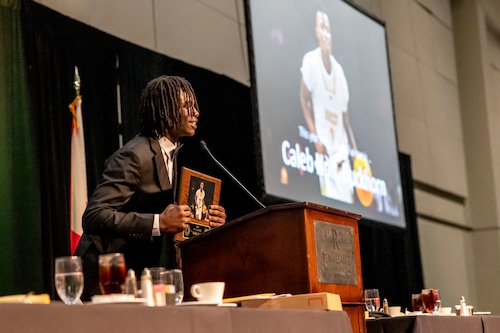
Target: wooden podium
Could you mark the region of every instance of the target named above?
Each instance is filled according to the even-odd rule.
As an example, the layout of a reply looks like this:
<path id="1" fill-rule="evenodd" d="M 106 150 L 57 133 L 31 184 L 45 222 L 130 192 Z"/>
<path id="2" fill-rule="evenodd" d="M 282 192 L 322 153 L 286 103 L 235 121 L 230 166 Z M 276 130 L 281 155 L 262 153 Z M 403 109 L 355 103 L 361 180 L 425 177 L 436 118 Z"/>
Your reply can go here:
<path id="1" fill-rule="evenodd" d="M 192 299 L 189 292 L 191 285 L 198 282 L 217 281 L 224 281 L 226 285 L 224 297 L 228 298 L 263 293 L 284 293 L 297 294 L 321 292 L 330 292 L 340 295 L 344 311 L 348 314 L 354 332 L 365 332 L 364 305 L 362 301 L 363 286 L 359 243 L 358 222 L 361 216 L 324 206 L 305 202 L 270 206 L 229 222 L 225 226 L 214 229 L 178 244 L 181 256 L 181 262 L 184 278 L 186 299 Z"/>

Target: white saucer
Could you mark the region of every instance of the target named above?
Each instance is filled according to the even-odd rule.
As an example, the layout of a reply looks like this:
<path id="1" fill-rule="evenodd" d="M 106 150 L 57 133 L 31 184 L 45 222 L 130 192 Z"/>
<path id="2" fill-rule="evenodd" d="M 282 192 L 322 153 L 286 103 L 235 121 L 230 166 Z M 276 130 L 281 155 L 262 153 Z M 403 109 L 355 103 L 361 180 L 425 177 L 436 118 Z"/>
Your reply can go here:
<path id="1" fill-rule="evenodd" d="M 193 301 L 189 301 L 187 302 L 183 302 L 179 304 L 176 305 L 179 306 L 208 306 L 227 307 L 237 307 L 237 304 L 235 303 L 225 303 L 209 302 Z"/>
<path id="2" fill-rule="evenodd" d="M 421 312 L 423 311 L 415 311 L 413 312 L 409 312 L 405 314 L 408 316 L 419 316 L 426 315 L 428 314 Z"/>
<path id="3" fill-rule="evenodd" d="M 236 303 L 222 303 L 217 306 L 219 307 L 236 307 L 239 305 Z"/>
<path id="4" fill-rule="evenodd" d="M 118 301 L 100 302 L 92 302 L 86 303 L 89 305 L 97 305 L 116 304 L 132 304 L 145 305 L 146 303 L 146 299 L 134 299 L 136 300 L 124 301 Z"/>
<path id="5" fill-rule="evenodd" d="M 136 298 L 132 295 L 122 294 L 111 294 L 109 295 L 94 295 L 91 302 L 86 304 L 96 305 L 101 304 L 146 304 L 146 298 Z"/>

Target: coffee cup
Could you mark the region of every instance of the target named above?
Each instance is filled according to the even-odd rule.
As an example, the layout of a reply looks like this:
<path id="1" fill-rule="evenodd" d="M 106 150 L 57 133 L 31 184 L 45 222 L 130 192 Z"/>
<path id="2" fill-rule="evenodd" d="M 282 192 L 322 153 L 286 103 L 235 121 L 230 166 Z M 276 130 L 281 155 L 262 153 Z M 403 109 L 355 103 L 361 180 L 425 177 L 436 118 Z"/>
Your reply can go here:
<path id="1" fill-rule="evenodd" d="M 440 316 L 441 315 L 451 315 L 451 312 L 452 308 L 450 307 L 441 307 L 438 312 Z"/>
<path id="2" fill-rule="evenodd" d="M 389 315 L 392 317 L 400 316 L 401 310 L 401 306 L 390 306 L 389 309 Z"/>
<path id="3" fill-rule="evenodd" d="M 201 283 L 193 284 L 190 289 L 191 295 L 195 298 L 200 302 L 210 303 L 214 303 L 218 304 L 222 302 L 224 292 L 225 284 L 224 282 L 205 282 Z"/>

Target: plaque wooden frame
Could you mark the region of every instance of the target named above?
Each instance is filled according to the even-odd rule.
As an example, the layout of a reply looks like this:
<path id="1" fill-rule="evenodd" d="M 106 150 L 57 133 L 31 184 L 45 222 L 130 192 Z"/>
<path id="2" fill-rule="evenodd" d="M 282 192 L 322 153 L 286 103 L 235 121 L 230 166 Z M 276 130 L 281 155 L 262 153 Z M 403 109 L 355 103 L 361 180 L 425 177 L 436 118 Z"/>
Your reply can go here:
<path id="1" fill-rule="evenodd" d="M 208 220 L 204 217 L 207 212 L 207 207 L 210 205 L 219 203 L 221 184 L 221 180 L 206 174 L 184 167 L 182 166 L 178 198 L 178 204 L 183 205 L 188 205 L 191 209 L 192 213 L 188 228 L 182 232 L 176 234 L 174 238 L 177 241 L 183 241 L 207 231 L 211 229 Z M 205 194 L 204 201 L 204 206 L 201 213 L 203 217 L 199 218 L 196 216 L 195 197 L 197 191 L 200 187 L 203 182 Z"/>

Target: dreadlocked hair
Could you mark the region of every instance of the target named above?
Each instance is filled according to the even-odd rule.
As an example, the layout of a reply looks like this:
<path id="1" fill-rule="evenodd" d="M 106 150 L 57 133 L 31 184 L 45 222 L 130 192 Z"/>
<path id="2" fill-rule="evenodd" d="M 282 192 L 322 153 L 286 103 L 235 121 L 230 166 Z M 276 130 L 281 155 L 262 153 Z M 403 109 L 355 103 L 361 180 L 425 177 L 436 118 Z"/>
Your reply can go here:
<path id="1" fill-rule="evenodd" d="M 186 79 L 176 76 L 167 76 L 163 75 L 150 81 L 142 93 L 139 112 L 142 120 L 142 134 L 146 136 L 156 138 L 167 135 L 168 130 L 181 126 L 182 118 L 182 107 L 180 97 L 181 90 L 185 93 L 185 102 L 193 106 L 189 108 L 190 115 L 194 112 L 194 108 L 199 109 L 194 91 L 191 85 Z"/>

